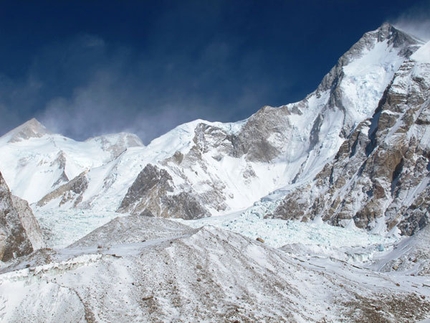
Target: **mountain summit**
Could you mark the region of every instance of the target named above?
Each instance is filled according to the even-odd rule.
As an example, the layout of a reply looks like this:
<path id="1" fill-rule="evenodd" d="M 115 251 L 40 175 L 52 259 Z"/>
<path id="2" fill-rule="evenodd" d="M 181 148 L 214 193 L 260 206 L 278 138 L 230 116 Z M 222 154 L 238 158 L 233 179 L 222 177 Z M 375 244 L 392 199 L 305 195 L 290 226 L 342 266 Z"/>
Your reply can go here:
<path id="1" fill-rule="evenodd" d="M 33 118 L 16 128 L 4 135 L 3 138 L 7 138 L 8 142 L 12 143 L 24 140 L 27 140 L 31 138 L 39 138 L 50 133 L 37 119 Z"/>

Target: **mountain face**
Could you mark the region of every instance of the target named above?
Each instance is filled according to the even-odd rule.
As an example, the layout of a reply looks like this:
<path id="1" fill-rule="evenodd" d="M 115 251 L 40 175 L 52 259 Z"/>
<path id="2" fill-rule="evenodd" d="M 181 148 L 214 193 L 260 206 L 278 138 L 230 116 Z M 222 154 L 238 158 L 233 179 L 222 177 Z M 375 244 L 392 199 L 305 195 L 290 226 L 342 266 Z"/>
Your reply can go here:
<path id="1" fill-rule="evenodd" d="M 318 217 L 333 224 L 346 226 L 352 220 L 357 227 L 377 230 L 398 228 L 402 234 L 409 235 L 428 224 L 430 162 L 428 133 L 430 122 L 430 63 L 428 44 L 402 63 L 381 98 L 372 116 L 361 122 L 342 144 L 334 159 L 325 165 L 323 169 L 312 181 L 289 192 L 272 216 L 283 218 L 310 219 Z"/>
<path id="2" fill-rule="evenodd" d="M 250 207 L 257 201 L 270 195 L 275 197 L 276 210 L 266 216 L 277 218 L 307 220 L 320 218 L 333 224 L 344 226 L 352 223 L 361 228 L 387 230 L 397 227 L 404 234 L 410 234 L 427 223 L 426 201 L 427 156 L 426 131 L 428 124 L 426 113 L 429 80 L 426 47 L 423 43 L 388 24 L 384 24 L 377 30 L 367 33 L 343 55 L 314 92 L 301 101 L 276 108 L 266 106 L 244 121 L 227 124 L 197 120 L 180 126 L 143 147 L 136 136 L 126 134 L 110 135 L 79 142 L 49 132 L 34 119 L 0 138 L 0 166 L 14 194 L 29 201 L 38 214 L 60 209 L 90 210 L 99 213 L 115 211 L 126 214 L 139 214 L 158 217 L 193 219 L 236 212 Z"/>
<path id="3" fill-rule="evenodd" d="M 39 201 L 46 195 L 56 190 L 90 169 L 100 167 L 116 159 L 130 147 L 139 147 L 143 146 L 139 138 L 133 134 L 122 133 L 91 138 L 84 142 L 78 142 L 60 135 L 51 133 L 41 124 L 37 120 L 32 119 L 1 137 L 0 142 L 0 149 L 1 153 L 0 168 L 13 193 L 31 203 L 35 203 Z"/>
<path id="4" fill-rule="evenodd" d="M 8 187 L 0 172 L 0 261 L 7 261 L 17 257 L 29 254 L 34 250 L 44 246 L 42 234 L 38 224 L 26 202 L 17 197 L 11 195 Z"/>

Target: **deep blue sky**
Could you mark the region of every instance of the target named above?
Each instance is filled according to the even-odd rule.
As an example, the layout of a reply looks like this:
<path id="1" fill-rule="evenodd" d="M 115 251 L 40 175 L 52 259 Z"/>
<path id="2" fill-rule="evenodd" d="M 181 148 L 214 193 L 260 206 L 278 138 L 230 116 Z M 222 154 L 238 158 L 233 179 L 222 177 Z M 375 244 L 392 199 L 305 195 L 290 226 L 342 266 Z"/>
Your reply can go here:
<path id="1" fill-rule="evenodd" d="M 365 32 L 376 29 L 385 21 L 426 29 L 430 15 L 430 1 L 380 0 L 340 0 L 288 1 L 272 0 L 258 1 L 246 0 L 108 1 L 15 1 L 0 1 L 0 135 L 33 117 L 39 118 L 48 128 L 79 140 L 104 133 L 130 131 L 138 134 L 146 143 L 181 123 L 199 118 L 214 121 L 236 121 L 248 117 L 264 105 L 278 106 L 299 100 L 312 91 L 341 55 L 351 47 Z"/>

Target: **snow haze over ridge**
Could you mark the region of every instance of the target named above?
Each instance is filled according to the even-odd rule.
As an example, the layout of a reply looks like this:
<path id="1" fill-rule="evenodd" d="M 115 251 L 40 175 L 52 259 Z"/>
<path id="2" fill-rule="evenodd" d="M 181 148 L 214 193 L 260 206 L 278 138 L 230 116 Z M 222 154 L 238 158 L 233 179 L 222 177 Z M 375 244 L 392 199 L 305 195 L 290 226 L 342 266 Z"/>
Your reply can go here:
<path id="1" fill-rule="evenodd" d="M 351 43 L 351 39 L 358 39 L 365 31 L 374 29 L 386 21 L 420 30 L 430 30 L 419 27 L 417 22 L 428 21 L 428 1 L 394 2 L 388 0 L 332 3 L 310 1 L 261 4 L 257 2 L 242 4 L 221 0 L 214 4 L 184 0 L 180 4 L 159 2 L 145 3 L 135 2 L 127 4 L 111 3 L 100 10 L 94 1 L 90 4 L 78 0 L 74 5 L 65 3 L 20 6 L 14 3 L 3 3 L 1 9 L 5 33 L 2 39 L 3 48 L 0 61 L 0 104 L 1 108 L 0 133 L 4 133 L 34 116 L 52 131 L 77 140 L 108 133 L 122 131 L 136 133 L 145 144 L 180 124 L 199 118 L 228 122 L 244 119 L 264 105 L 277 106 L 302 99 L 317 86 L 320 80 Z M 39 20 L 45 21 L 46 25 L 40 24 L 32 14 L 37 8 Z"/>

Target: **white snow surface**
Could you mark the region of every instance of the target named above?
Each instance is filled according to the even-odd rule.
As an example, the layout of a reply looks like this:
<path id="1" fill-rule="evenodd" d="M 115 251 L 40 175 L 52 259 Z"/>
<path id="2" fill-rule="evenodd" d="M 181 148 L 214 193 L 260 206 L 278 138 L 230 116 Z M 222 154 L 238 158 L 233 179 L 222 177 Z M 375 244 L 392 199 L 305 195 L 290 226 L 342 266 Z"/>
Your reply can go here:
<path id="1" fill-rule="evenodd" d="M 60 184 L 58 182 L 63 173 L 70 181 L 84 171 L 102 166 L 116 158 L 116 149 L 125 150 L 130 143 L 132 146 L 141 145 L 140 141 L 136 136 L 122 133 L 118 134 L 93 138 L 84 142 L 79 142 L 57 134 L 45 134 L 40 137 L 31 137 L 25 140 L 9 142 L 11 132 L 0 138 L 0 169 L 13 194 L 25 199 L 30 203 L 36 202 Z M 134 141 L 126 140 L 128 136 L 135 139 Z"/>
<path id="2" fill-rule="evenodd" d="M 421 63 L 425 63 L 430 64 L 430 41 L 421 46 L 413 55 L 412 53 L 411 59 L 417 61 Z"/>
<path id="3" fill-rule="evenodd" d="M 130 216 L 115 220 L 89 235 L 72 246 L 57 251 L 41 250 L 10 265 L 0 276 L 0 298 L 6 306 L 0 307 L 0 318 L 7 322 L 31 321 L 36 322 L 74 322 L 251 322 L 360 322 L 373 316 L 391 318 L 399 322 L 415 321 L 429 318 L 430 304 L 426 300 L 430 295 L 430 289 L 421 287 L 429 284 L 429 278 L 392 273 L 382 273 L 369 270 L 362 266 L 294 246 L 275 249 L 266 244 L 210 225 L 194 231 L 164 219 L 152 219 L 139 216 Z M 116 238 L 111 242 L 109 236 Z"/>
<path id="4" fill-rule="evenodd" d="M 381 42 L 375 42 L 374 47 L 370 50 L 365 49 L 360 58 L 354 60 L 343 68 L 345 75 L 342 82 L 343 98 L 344 103 L 348 108 L 348 112 L 352 120 L 357 120 L 364 119 L 371 116 L 381 97 L 384 91 L 392 79 L 395 73 L 403 62 L 404 58 L 398 55 L 398 51 L 388 44 L 388 40 Z"/>

